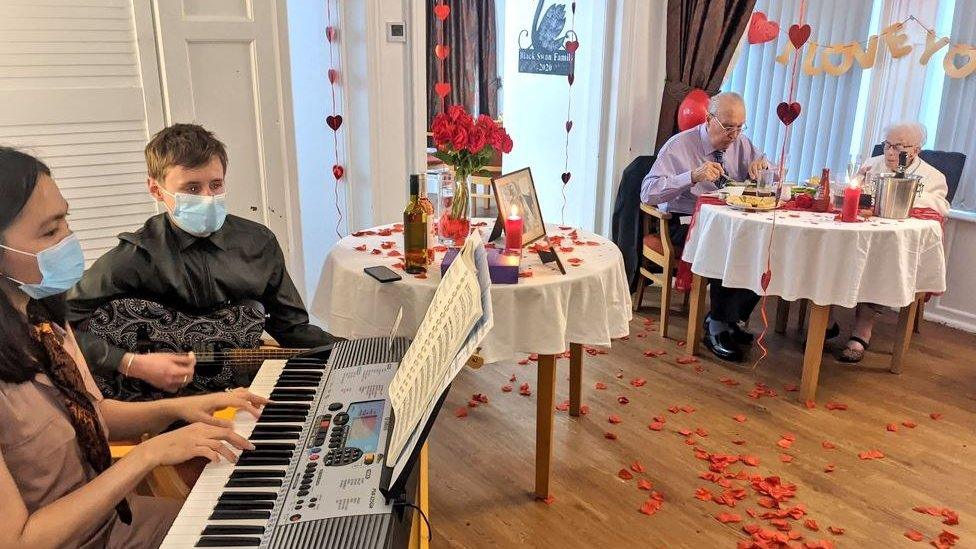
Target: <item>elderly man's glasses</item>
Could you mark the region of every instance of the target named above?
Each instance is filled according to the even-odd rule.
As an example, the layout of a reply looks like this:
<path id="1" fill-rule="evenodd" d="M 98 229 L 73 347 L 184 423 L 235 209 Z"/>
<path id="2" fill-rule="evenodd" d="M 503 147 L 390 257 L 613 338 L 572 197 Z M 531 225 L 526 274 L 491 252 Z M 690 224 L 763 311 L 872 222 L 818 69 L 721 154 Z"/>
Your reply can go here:
<path id="1" fill-rule="evenodd" d="M 889 150 L 893 149 L 898 152 L 909 152 L 915 147 L 909 144 L 903 143 L 892 143 L 887 140 L 883 142 L 883 147 L 885 150 Z"/>
<path id="2" fill-rule="evenodd" d="M 731 125 L 727 126 L 720 121 L 717 116 L 711 113 L 711 117 L 727 135 L 732 136 L 742 132 L 748 128 L 746 124 L 735 126 Z"/>

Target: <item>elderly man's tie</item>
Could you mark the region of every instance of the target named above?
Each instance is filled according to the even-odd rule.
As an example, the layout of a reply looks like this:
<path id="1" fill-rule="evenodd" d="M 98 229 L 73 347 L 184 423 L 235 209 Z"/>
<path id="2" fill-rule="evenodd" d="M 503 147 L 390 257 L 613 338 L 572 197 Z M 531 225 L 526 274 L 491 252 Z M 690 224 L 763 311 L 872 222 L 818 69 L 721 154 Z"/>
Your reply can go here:
<path id="1" fill-rule="evenodd" d="M 729 178 L 723 174 L 715 181 L 716 188 L 724 188 L 729 181 Z M 721 165 L 723 164 L 724 150 L 717 150 L 713 153 L 714 155 L 715 161 Z M 723 169 L 724 171 L 724 164 Z"/>

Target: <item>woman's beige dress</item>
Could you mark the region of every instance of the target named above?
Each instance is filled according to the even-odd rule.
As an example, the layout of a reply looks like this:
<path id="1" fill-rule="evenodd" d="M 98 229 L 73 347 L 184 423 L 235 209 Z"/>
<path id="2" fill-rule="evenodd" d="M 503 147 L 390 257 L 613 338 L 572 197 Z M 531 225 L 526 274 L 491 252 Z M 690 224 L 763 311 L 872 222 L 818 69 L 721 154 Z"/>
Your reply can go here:
<path id="1" fill-rule="evenodd" d="M 78 489 L 95 477 L 95 473 L 85 462 L 76 440 L 75 432 L 57 390 L 45 374 L 37 374 L 33 380 L 19 384 L 0 382 L 0 457 L 18 486 L 22 498 L 31 513 Z M 132 525 L 122 523 L 113 509 L 95 529 L 75 540 L 71 547 L 152 548 L 159 545 L 180 508 L 181 501 L 130 495 L 128 499 L 133 513 Z M 72 335 L 69 331 L 65 336 L 65 347 L 74 358 L 92 398 L 97 401 L 102 398 Z"/>

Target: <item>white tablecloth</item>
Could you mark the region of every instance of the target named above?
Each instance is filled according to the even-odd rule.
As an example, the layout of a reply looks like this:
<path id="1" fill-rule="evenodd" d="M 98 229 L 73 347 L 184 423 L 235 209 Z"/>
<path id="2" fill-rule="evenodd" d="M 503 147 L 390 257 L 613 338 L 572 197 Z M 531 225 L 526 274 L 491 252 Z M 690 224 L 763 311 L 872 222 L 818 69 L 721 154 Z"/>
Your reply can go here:
<path id="1" fill-rule="evenodd" d="M 873 218 L 857 223 L 834 221 L 834 215 L 808 212 L 778 211 L 771 249 L 771 279 L 767 293 L 791 300 L 807 298 L 818 304 L 851 307 L 862 302 L 901 307 L 910 304 L 917 292 L 943 292 L 946 288 L 942 228 L 937 221 L 916 219 L 894 220 Z M 767 248 L 772 227 L 773 212 L 749 213 L 718 205 L 703 205 L 682 257 L 691 264 L 694 273 L 710 278 L 722 279 L 725 286 L 750 289 L 761 294 L 760 277 L 766 268 Z"/>
<path id="2" fill-rule="evenodd" d="M 533 273 L 513 285 L 494 284 L 491 290 L 495 325 L 482 344 L 481 356 L 488 362 L 511 359 L 518 353 L 558 354 L 567 350 L 570 343 L 609 345 L 612 339 L 628 335 L 631 316 L 631 299 L 621 253 L 613 243 L 597 235 L 579 230 L 576 234 L 576 245 L 572 240 L 572 229 L 548 226 L 548 235 L 564 236 L 559 254 L 568 273 L 561 275 L 553 264 L 543 265 L 536 253 L 524 252 L 520 271 Z M 438 252 L 426 278 L 420 279 L 394 268 L 404 280 L 382 284 L 362 272 L 365 267 L 379 265 L 394 267 L 402 258 L 402 232 L 389 235 L 371 234 L 345 237 L 330 252 L 326 260 L 311 309 L 312 313 L 327 323 L 327 330 L 338 336 L 352 338 L 383 336 L 390 332 L 397 309 L 402 305 L 405 313 L 398 335 L 412 337 L 423 318 L 440 278 L 439 266 L 444 252 Z M 375 233 L 393 226 L 386 226 L 370 230 Z M 572 263 L 573 257 L 582 260 L 576 267 Z M 481 229 L 487 234 L 491 230 L 489 225 Z"/>

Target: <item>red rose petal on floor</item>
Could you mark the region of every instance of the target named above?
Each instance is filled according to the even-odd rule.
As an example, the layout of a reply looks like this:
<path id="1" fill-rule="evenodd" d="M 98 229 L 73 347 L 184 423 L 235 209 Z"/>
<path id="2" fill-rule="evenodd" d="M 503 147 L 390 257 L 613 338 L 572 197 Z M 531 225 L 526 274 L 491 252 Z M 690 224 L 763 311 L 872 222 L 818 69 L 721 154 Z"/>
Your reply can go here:
<path id="1" fill-rule="evenodd" d="M 898 430 L 898 424 L 894 423 L 890 423 L 886 425 L 886 430 L 890 432 L 897 432 Z"/>
<path id="2" fill-rule="evenodd" d="M 387 252 L 387 256 L 390 257 L 398 257 L 403 256 L 401 252 L 397 250 L 391 250 Z"/>
<path id="3" fill-rule="evenodd" d="M 686 413 L 691 413 L 695 411 L 694 407 L 689 405 L 681 406 L 681 410 Z"/>
<path id="4" fill-rule="evenodd" d="M 531 391 L 529 383 L 525 383 L 521 384 L 519 390 L 520 395 L 525 396 L 531 396 Z"/>
<path id="5" fill-rule="evenodd" d="M 728 386 L 735 386 L 739 385 L 739 382 L 733 379 L 725 377 L 719 379 L 720 382 Z"/>
<path id="6" fill-rule="evenodd" d="M 943 415 L 942 413 L 934 412 L 929 414 L 930 418 L 934 420 L 938 420 L 942 419 Z"/>
<path id="7" fill-rule="evenodd" d="M 842 403 L 831 401 L 825 405 L 826 409 L 831 410 L 839 410 L 841 411 L 849 409 L 847 405 Z"/>
<path id="8" fill-rule="evenodd" d="M 937 539 L 930 543 L 938 549 L 942 549 L 954 546 L 959 539 L 959 536 L 949 531 L 943 530 L 939 535 Z"/>
<path id="9" fill-rule="evenodd" d="M 605 390 L 607 387 L 605 383 L 601 382 L 596 382 L 595 385 L 595 389 L 600 390 Z"/>
<path id="10" fill-rule="evenodd" d="M 664 425 L 663 423 L 655 421 L 648 425 L 648 429 L 651 430 L 656 431 L 660 431 L 663 429 Z"/>
<path id="11" fill-rule="evenodd" d="M 784 463 L 789 463 L 793 461 L 795 457 L 788 454 L 780 454 L 780 461 Z"/>
<path id="12" fill-rule="evenodd" d="M 796 384 L 792 383 L 788 383 L 783 386 L 784 390 L 788 392 L 795 392 L 799 390 L 799 388 Z"/>
<path id="13" fill-rule="evenodd" d="M 742 520 L 741 516 L 737 514 L 733 513 L 720 513 L 714 517 L 722 523 L 734 523 L 741 522 Z"/>
<path id="14" fill-rule="evenodd" d="M 364 244 L 354 247 L 354 250 L 359 251 L 366 251 L 367 247 L 365 244 Z"/>
<path id="15" fill-rule="evenodd" d="M 646 515 L 652 515 L 656 513 L 662 506 L 662 501 L 651 498 L 644 502 L 639 509 L 639 513 L 640 512 Z"/>
<path id="16" fill-rule="evenodd" d="M 632 463 L 630 467 L 633 472 L 639 473 L 643 473 L 645 470 L 644 466 L 638 461 L 636 461 Z"/>
<path id="17" fill-rule="evenodd" d="M 916 423 L 910 420 L 902 421 L 902 425 L 907 428 L 914 429 L 917 425 Z"/>
<path id="18" fill-rule="evenodd" d="M 958 525 L 959 522 L 957 513 L 947 508 L 943 508 L 941 511 L 941 515 L 946 518 L 945 519 L 942 524 L 951 525 Z"/>
<path id="19" fill-rule="evenodd" d="M 785 433 L 780 437 L 793 443 L 796 439 L 796 435 L 791 433 Z"/>
<path id="20" fill-rule="evenodd" d="M 630 381 L 631 385 L 635 387 L 641 387 L 645 385 L 646 384 L 646 380 L 642 378 L 635 378 Z"/>
<path id="21" fill-rule="evenodd" d="M 677 432 L 680 434 L 686 437 L 691 435 L 692 433 L 692 431 L 687 429 L 682 429 Z"/>
<path id="22" fill-rule="evenodd" d="M 833 526 L 828 526 L 828 529 L 832 534 L 837 535 L 843 535 L 846 529 L 842 528 Z"/>
<path id="23" fill-rule="evenodd" d="M 754 524 L 743 525 L 743 531 L 750 534 L 754 534 L 758 533 L 761 529 L 760 525 Z M 752 547 L 752 545 L 749 545 L 745 547 Z"/>
<path id="24" fill-rule="evenodd" d="M 515 382 L 517 379 L 515 374 L 513 373 L 510 378 L 509 381 L 511 382 Z"/>
<path id="25" fill-rule="evenodd" d="M 858 457 L 862 460 L 871 460 L 884 458 L 885 456 L 881 451 L 877 450 L 871 450 L 867 451 L 858 453 Z"/>
<path id="26" fill-rule="evenodd" d="M 701 487 L 696 489 L 695 498 L 704 501 L 710 501 L 713 499 L 713 495 L 707 488 Z"/>
<path id="27" fill-rule="evenodd" d="M 758 456 L 744 455 L 740 456 L 740 460 L 745 464 L 751 466 L 758 466 L 760 462 Z"/>
<path id="28" fill-rule="evenodd" d="M 832 442 L 828 441 L 823 441 L 821 446 L 825 449 L 835 449 L 836 445 Z"/>
<path id="29" fill-rule="evenodd" d="M 661 356 L 668 353 L 667 351 L 660 349 L 650 349 L 643 352 L 644 356 L 649 357 Z"/>
<path id="30" fill-rule="evenodd" d="M 617 435 L 611 432 L 605 432 L 603 437 L 609 440 L 615 440 L 617 439 Z"/>
<path id="31" fill-rule="evenodd" d="M 918 542 L 924 540 L 924 535 L 916 530 L 909 530 L 904 533 L 905 537 L 913 541 Z"/>
<path id="32" fill-rule="evenodd" d="M 529 361 L 528 359 L 521 359 L 523 360 L 519 360 L 518 363 L 520 365 L 526 365 L 530 362 Z"/>
<path id="33" fill-rule="evenodd" d="M 793 442 L 793 441 L 790 440 L 785 438 L 781 438 L 777 443 L 778 446 L 782 448 L 787 449 L 791 447 Z"/>
<path id="34" fill-rule="evenodd" d="M 701 427 L 697 427 L 694 432 L 699 436 L 704 438 L 708 436 L 708 434 L 709 434 L 707 430 Z"/>
<path id="35" fill-rule="evenodd" d="M 383 252 L 379 249 L 375 248 L 370 251 L 371 256 L 372 255 L 381 255 L 382 253 Z"/>
<path id="36" fill-rule="evenodd" d="M 392 268 L 397 269 L 403 270 L 405 267 L 404 263 L 402 262 L 397 262 L 391 266 Z"/>
<path id="37" fill-rule="evenodd" d="M 610 415 L 608 419 L 608 422 L 612 424 L 618 424 L 622 422 L 621 416 L 617 415 Z"/>
<path id="38" fill-rule="evenodd" d="M 745 416 L 741 414 L 734 416 L 731 418 L 738 422 L 742 423 L 746 421 L 747 420 Z"/>
<path id="39" fill-rule="evenodd" d="M 550 495 L 544 498 L 535 498 L 539 501 L 543 502 L 548 505 L 551 505 L 554 501 L 555 500 L 554 496 Z"/>
<path id="40" fill-rule="evenodd" d="M 624 396 L 618 396 L 617 398 L 617 402 L 622 405 L 626 405 L 630 402 L 628 397 Z"/>
<path id="41" fill-rule="evenodd" d="M 816 408 L 816 405 L 815 401 L 811 400 L 806 400 L 805 403 L 805 407 L 808 409 L 812 409 Z"/>
<path id="42" fill-rule="evenodd" d="M 683 347 L 686 345 L 686 341 L 682 340 L 680 340 L 676 342 L 676 345 L 679 347 Z"/>
<path id="43" fill-rule="evenodd" d="M 620 479 L 625 480 L 629 480 L 633 479 L 633 474 L 627 469 L 623 468 L 618 471 L 617 475 Z"/>
<path id="44" fill-rule="evenodd" d="M 689 364 L 698 362 L 698 358 L 694 356 L 688 355 L 677 357 L 676 362 L 679 364 Z"/>
<path id="45" fill-rule="evenodd" d="M 509 384 L 508 384 L 501 386 L 501 390 L 504 392 L 511 392 L 513 389 L 513 385 Z"/>
<path id="46" fill-rule="evenodd" d="M 813 519 L 806 519 L 804 522 L 804 526 L 808 529 L 812 531 L 818 531 L 821 529 L 820 528 L 817 522 Z"/>
<path id="47" fill-rule="evenodd" d="M 479 402 L 473 399 L 472 399 L 468 401 L 468 407 L 477 407 L 479 404 Z"/>
<path id="48" fill-rule="evenodd" d="M 830 473 L 834 471 L 835 469 L 835 464 L 831 463 L 825 466 L 824 471 L 826 473 Z"/>
<path id="49" fill-rule="evenodd" d="M 391 249 L 395 246 L 395 242 L 393 241 L 385 241 L 381 242 L 381 248 L 384 249 Z"/>
<path id="50" fill-rule="evenodd" d="M 456 408 L 455 415 L 457 418 L 463 418 L 468 416 L 468 411 L 467 407 L 461 407 L 457 409 Z"/>
<path id="51" fill-rule="evenodd" d="M 580 414 L 583 415 L 587 415 L 589 412 L 589 406 L 584 404 L 580 406 Z"/>
<path id="52" fill-rule="evenodd" d="M 530 270 L 525 270 L 527 271 L 521 271 L 518 273 L 518 277 L 521 278 L 528 278 L 534 276 L 534 272 Z"/>
<path id="53" fill-rule="evenodd" d="M 555 406 L 556 411 L 565 411 L 569 410 L 570 404 L 568 400 L 564 400 L 566 401 L 560 403 Z"/>
<path id="54" fill-rule="evenodd" d="M 638 489 L 643 490 L 650 491 L 652 488 L 652 483 L 648 481 L 645 479 L 640 479 L 638 482 Z"/>
<path id="55" fill-rule="evenodd" d="M 677 414 L 681 409 L 681 408 L 675 405 L 676 406 L 670 406 L 668 409 L 669 412 L 673 414 Z"/>
<path id="56" fill-rule="evenodd" d="M 614 374 L 617 379 L 623 379 L 624 376 L 623 373 Z"/>
<path id="57" fill-rule="evenodd" d="M 741 439 L 736 439 L 731 441 L 734 444 L 738 445 L 742 445 L 746 444 L 746 441 Z"/>

